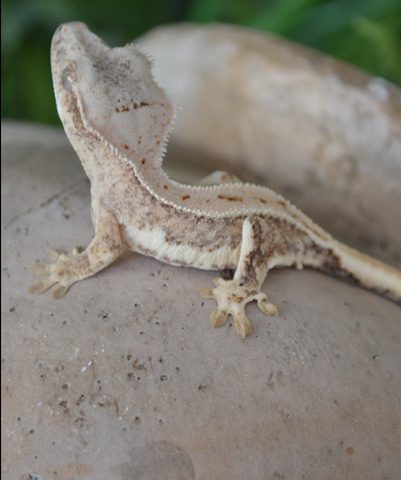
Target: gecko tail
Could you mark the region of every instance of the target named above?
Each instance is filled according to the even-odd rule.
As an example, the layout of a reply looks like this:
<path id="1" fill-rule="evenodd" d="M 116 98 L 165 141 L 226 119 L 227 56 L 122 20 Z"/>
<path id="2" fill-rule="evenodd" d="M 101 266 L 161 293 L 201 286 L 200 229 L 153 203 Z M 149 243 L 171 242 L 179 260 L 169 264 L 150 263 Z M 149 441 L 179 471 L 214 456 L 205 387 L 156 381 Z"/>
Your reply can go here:
<path id="1" fill-rule="evenodd" d="M 332 250 L 334 260 L 329 262 L 324 263 L 321 269 L 342 277 L 370 290 L 374 291 L 395 301 L 401 305 L 401 271 L 397 269 L 347 246 L 336 242 L 336 246 Z"/>

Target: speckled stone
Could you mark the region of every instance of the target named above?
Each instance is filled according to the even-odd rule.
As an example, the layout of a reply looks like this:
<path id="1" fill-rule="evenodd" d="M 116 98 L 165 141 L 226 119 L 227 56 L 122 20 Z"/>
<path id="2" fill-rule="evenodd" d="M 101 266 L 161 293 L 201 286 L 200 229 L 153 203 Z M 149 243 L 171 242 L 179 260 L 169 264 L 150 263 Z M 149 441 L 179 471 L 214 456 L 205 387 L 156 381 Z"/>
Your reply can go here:
<path id="1" fill-rule="evenodd" d="M 397 479 L 401 470 L 400 440 L 401 422 L 401 306 L 374 294 L 313 271 L 282 270 L 270 272 L 263 288 L 281 311 L 276 318 L 265 317 L 254 304 L 246 307 L 255 332 L 243 342 L 231 324 L 213 331 L 208 318 L 216 303 L 200 298 L 195 288 L 210 285 L 215 273 L 167 266 L 153 259 L 127 252 L 107 270 L 72 287 L 66 297 L 55 302 L 49 294 L 37 297 L 26 294 L 28 286 L 35 280 L 28 265 L 46 259 L 48 247 L 70 251 L 75 245 L 86 246 L 92 238 L 89 185 L 80 163 L 61 130 L 8 123 L 2 125 L 2 233 L 3 237 L 2 260 L 2 367 L 3 431 L 2 470 L 4 480 L 177 480 L 380 479 Z M 185 169 L 177 160 L 171 174 L 182 177 Z"/>

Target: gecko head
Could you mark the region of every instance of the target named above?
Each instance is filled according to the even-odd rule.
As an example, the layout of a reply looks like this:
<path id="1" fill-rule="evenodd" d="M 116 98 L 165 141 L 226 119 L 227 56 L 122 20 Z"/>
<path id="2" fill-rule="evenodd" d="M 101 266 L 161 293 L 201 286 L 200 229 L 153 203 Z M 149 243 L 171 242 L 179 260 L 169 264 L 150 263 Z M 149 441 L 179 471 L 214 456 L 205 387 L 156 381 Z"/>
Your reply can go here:
<path id="1" fill-rule="evenodd" d="M 54 88 L 58 112 L 61 119 L 64 123 L 64 115 L 69 99 L 69 94 L 77 88 L 79 76 L 79 63 L 84 56 L 91 55 L 94 57 L 104 54 L 110 49 L 102 40 L 91 32 L 83 22 L 72 22 L 60 25 L 53 36 L 51 48 L 51 64 Z"/>
<path id="2" fill-rule="evenodd" d="M 161 156 L 174 113 L 174 106 L 168 96 L 156 83 L 151 72 L 151 63 L 146 55 L 130 44 L 125 47 L 111 48 L 88 29 L 86 25 L 80 22 L 72 22 L 60 26 L 55 33 L 52 41 L 51 54 L 52 73 L 58 112 L 64 126 L 79 116 L 85 128 L 90 128 L 126 155 L 135 153 L 144 159 L 145 149 L 156 157 Z"/>

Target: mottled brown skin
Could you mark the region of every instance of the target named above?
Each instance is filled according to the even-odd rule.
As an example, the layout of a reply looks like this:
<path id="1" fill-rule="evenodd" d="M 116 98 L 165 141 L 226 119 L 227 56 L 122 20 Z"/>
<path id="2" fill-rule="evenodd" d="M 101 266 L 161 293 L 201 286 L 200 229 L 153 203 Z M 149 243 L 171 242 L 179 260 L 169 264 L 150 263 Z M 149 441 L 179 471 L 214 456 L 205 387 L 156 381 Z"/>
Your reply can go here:
<path id="1" fill-rule="evenodd" d="M 81 23 L 63 24 L 54 35 L 52 46 L 52 71 L 58 111 L 67 135 L 76 151 L 91 182 L 92 215 L 96 237 L 82 254 L 76 249 L 69 255 L 53 250 L 51 255 L 55 263 L 35 265 L 34 270 L 37 275 L 49 274 L 47 278 L 31 287 L 31 293 L 40 294 L 57 283 L 52 296 L 62 298 L 73 283 L 96 273 L 114 261 L 121 253 L 124 245 L 130 249 L 174 265 L 189 266 L 212 270 L 236 270 L 231 280 L 214 279 L 215 288 L 198 289 L 202 296 L 217 299 L 218 306 L 211 316 L 212 326 L 224 325 L 229 314 L 233 315 L 237 332 L 244 338 L 251 333 L 252 327 L 245 314 L 246 303 L 256 300 L 260 309 L 267 315 L 277 315 L 277 309 L 260 290 L 268 270 L 277 266 L 309 266 L 354 279 L 364 286 L 384 292 L 388 297 L 401 300 L 401 272 L 341 245 L 281 196 L 266 188 L 242 183 L 225 172 L 207 178 L 201 186 L 181 185 L 168 178 L 161 168 L 161 158 L 174 114 L 174 106 L 166 94 L 157 86 L 151 75 L 151 65 L 144 55 L 131 46 L 112 50 Z"/>

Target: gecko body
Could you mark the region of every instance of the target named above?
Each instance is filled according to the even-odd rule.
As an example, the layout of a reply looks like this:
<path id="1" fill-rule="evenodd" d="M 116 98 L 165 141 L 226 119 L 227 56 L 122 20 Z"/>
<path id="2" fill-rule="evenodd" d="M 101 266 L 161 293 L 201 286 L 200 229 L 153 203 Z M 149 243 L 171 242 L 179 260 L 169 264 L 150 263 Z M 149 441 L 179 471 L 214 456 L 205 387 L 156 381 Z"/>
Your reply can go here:
<path id="1" fill-rule="evenodd" d="M 162 157 L 176 109 L 167 95 L 155 82 L 151 73 L 151 64 L 145 55 L 132 46 L 111 49 L 79 21 L 59 26 L 53 38 L 51 52 L 52 73 L 58 111 L 68 138 L 76 151 L 91 182 L 92 215 L 96 237 L 83 253 L 75 249 L 69 255 L 53 250 L 51 255 L 55 263 L 33 265 L 34 273 L 48 277 L 29 288 L 32 293 L 41 294 L 54 285 L 53 297 L 62 298 L 73 283 L 95 274 L 118 258 L 124 247 L 174 265 L 187 266 L 210 270 L 236 270 L 232 280 L 214 279 L 215 287 L 199 289 L 201 296 L 218 300 L 218 306 L 211 316 L 212 326 L 224 325 L 229 314 L 233 315 L 237 332 L 244 338 L 251 333 L 252 327 L 245 313 L 245 305 L 254 299 L 265 314 L 276 315 L 277 309 L 260 290 L 268 271 L 277 266 L 311 267 L 350 278 L 363 286 L 379 292 L 401 303 L 401 272 L 339 243 L 283 197 L 268 188 L 244 183 L 224 172 L 216 173 L 198 186 L 183 185 L 170 179 L 161 168 Z"/>

